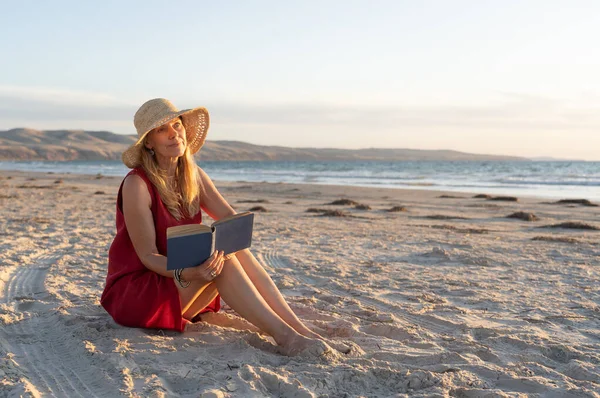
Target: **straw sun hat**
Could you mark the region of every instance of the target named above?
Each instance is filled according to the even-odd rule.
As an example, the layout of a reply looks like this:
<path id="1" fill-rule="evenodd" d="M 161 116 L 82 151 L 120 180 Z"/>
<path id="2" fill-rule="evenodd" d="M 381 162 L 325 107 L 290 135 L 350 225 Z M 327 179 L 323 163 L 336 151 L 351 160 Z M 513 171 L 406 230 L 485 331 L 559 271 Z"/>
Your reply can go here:
<path id="1" fill-rule="evenodd" d="M 209 115 L 207 110 L 202 107 L 191 109 L 187 109 L 179 111 L 170 101 L 160 98 L 147 101 L 139 108 L 134 117 L 134 126 L 136 127 L 138 138 L 137 142 L 122 153 L 122 160 L 127 167 L 134 168 L 141 164 L 141 151 L 145 150 L 143 143 L 144 138 L 151 130 L 162 125 L 175 118 L 181 116 L 183 126 L 185 127 L 187 139 L 187 145 L 192 155 L 202 147 L 206 138 L 206 134 L 209 127 Z"/>

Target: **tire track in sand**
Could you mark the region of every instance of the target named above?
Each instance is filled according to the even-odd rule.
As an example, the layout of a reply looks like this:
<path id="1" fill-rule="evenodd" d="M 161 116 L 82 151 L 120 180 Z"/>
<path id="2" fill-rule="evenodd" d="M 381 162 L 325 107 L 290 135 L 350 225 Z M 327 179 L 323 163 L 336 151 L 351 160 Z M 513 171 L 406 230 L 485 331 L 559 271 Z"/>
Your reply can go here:
<path id="1" fill-rule="evenodd" d="M 72 334 L 68 327 L 62 324 L 56 314 L 56 302 L 46 302 L 53 300 L 45 288 L 45 280 L 49 268 L 63 256 L 59 254 L 37 256 L 31 263 L 19 266 L 10 276 L 6 283 L 1 302 L 14 307 L 16 313 L 22 315 L 22 319 L 5 328 L 3 344 L 7 344 L 6 351 L 15 353 L 15 358 L 31 383 L 43 394 L 50 394 L 56 396 L 83 397 L 98 397 L 119 395 L 119 390 L 113 382 L 104 378 L 105 372 L 98 368 L 89 360 L 87 355 L 80 355 L 81 342 L 72 340 Z"/>

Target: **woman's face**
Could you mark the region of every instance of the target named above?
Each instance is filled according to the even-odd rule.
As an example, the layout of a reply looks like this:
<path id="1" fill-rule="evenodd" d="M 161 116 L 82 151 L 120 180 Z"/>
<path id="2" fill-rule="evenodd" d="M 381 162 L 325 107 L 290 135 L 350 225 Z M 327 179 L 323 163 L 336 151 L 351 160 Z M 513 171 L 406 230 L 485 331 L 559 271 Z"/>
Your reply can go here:
<path id="1" fill-rule="evenodd" d="M 154 129 L 147 135 L 146 146 L 149 149 L 153 149 L 157 157 L 173 158 L 182 156 L 184 153 L 187 145 L 186 138 L 186 131 L 182 123 L 180 118 L 175 118 L 166 123 L 165 124 Z"/>

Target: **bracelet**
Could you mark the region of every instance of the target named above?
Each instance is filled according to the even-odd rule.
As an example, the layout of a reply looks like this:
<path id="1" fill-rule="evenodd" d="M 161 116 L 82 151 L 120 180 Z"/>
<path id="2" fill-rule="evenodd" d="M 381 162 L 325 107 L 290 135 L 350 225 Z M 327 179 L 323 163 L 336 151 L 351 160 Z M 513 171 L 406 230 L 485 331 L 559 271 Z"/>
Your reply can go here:
<path id="1" fill-rule="evenodd" d="M 181 274 L 183 270 L 183 268 L 179 268 L 181 269 L 176 269 L 174 272 L 174 278 L 177 282 L 182 288 L 186 288 L 190 286 L 191 282 L 190 281 L 186 281 L 181 279 Z M 184 284 L 185 281 L 185 286 Z"/>
<path id="2" fill-rule="evenodd" d="M 190 286 L 191 282 L 189 281 L 182 280 L 181 275 L 183 268 L 179 268 L 181 269 L 176 269 L 174 273 L 174 276 L 179 285 L 183 288 L 186 288 Z M 185 285 L 184 283 L 185 281 Z"/>

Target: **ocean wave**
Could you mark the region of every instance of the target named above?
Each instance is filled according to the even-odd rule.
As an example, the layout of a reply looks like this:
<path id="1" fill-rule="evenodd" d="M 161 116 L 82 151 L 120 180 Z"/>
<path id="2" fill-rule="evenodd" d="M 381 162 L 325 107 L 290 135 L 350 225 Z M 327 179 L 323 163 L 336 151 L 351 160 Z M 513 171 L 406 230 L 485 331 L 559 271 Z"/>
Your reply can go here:
<path id="1" fill-rule="evenodd" d="M 207 172 L 211 171 L 219 173 L 221 175 L 256 175 L 278 177 L 285 177 L 307 179 L 315 178 L 334 179 L 345 179 L 368 180 L 374 179 L 390 181 L 408 181 L 423 180 L 429 177 L 421 175 L 395 175 L 391 173 L 384 175 L 372 173 L 367 173 L 331 172 L 321 172 L 317 173 L 304 171 L 292 170 L 252 169 L 215 169 L 203 168 Z"/>
<path id="2" fill-rule="evenodd" d="M 217 181 L 230 181 L 306 183 L 329 185 L 368 186 L 397 188 L 430 189 L 453 191 L 498 193 L 553 197 L 562 196 L 600 198 L 600 162 L 582 162 L 578 163 L 542 162 L 535 163 L 509 162 L 345 162 L 202 162 L 201 166 L 211 178 Z M 97 174 L 123 176 L 129 171 L 120 161 L 75 161 L 71 162 L 11 161 L 0 161 L 0 170 L 14 170 L 82 174 Z"/>

